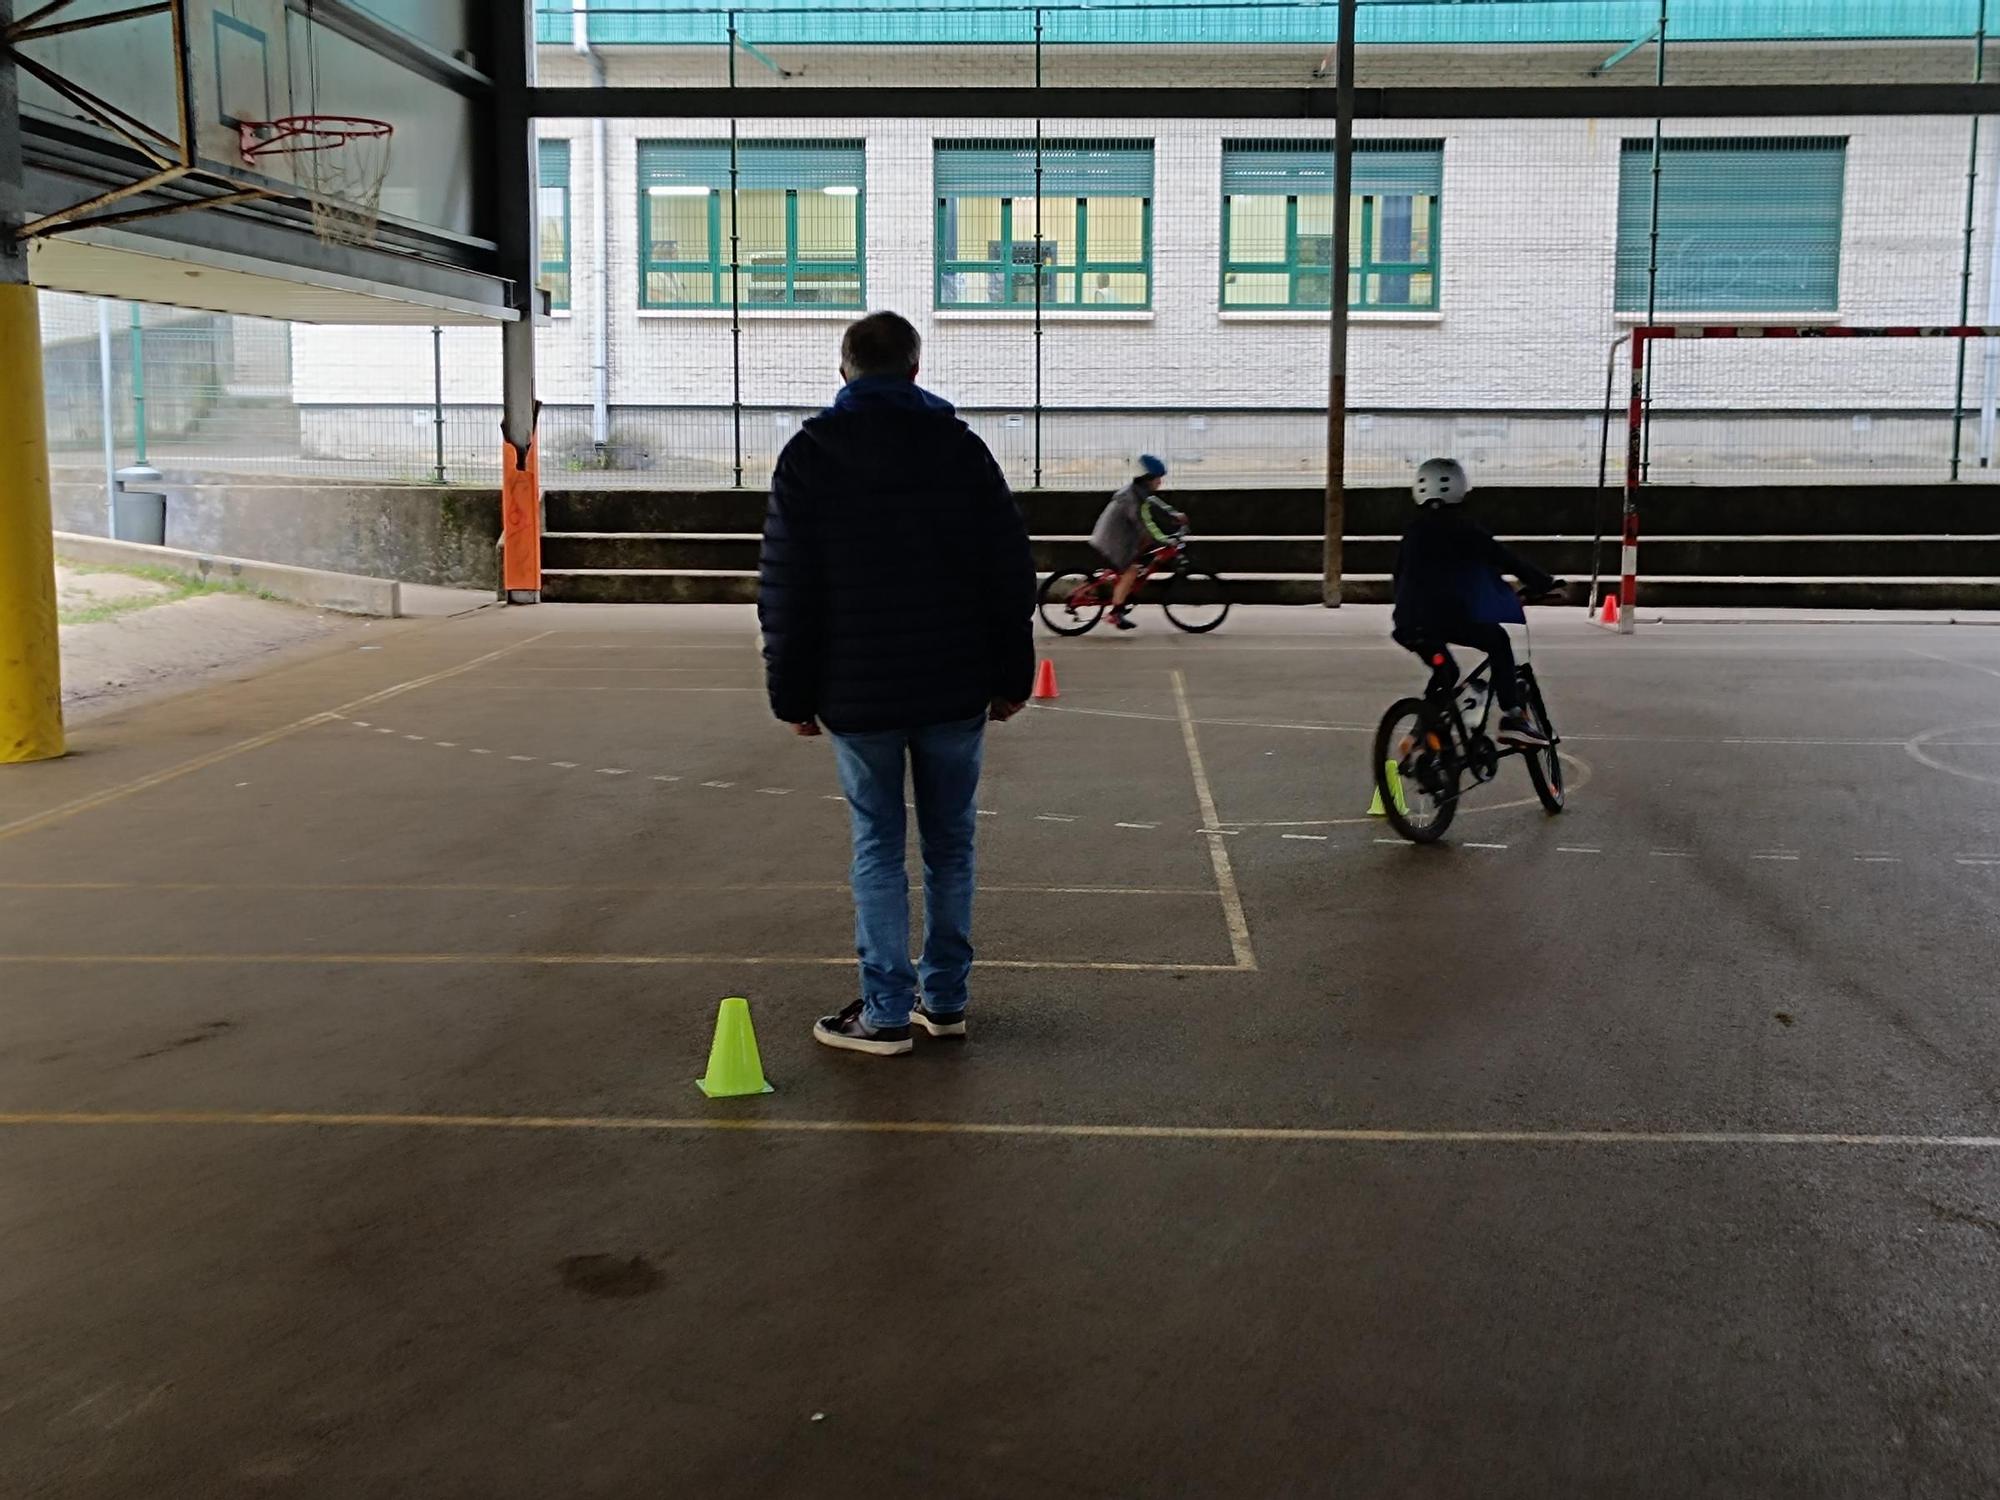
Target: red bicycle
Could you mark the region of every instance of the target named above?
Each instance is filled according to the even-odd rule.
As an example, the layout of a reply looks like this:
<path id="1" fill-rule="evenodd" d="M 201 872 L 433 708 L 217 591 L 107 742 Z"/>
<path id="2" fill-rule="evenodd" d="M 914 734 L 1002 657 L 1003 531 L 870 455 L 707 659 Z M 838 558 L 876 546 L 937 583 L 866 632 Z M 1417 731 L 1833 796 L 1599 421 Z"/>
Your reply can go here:
<path id="1" fill-rule="evenodd" d="M 1126 604 L 1157 602 L 1176 629 L 1197 634 L 1213 631 L 1224 621 L 1231 607 L 1227 586 L 1216 574 L 1191 569 L 1186 532 L 1182 531 L 1142 556 L 1142 572 Z M 1097 627 L 1109 607 L 1120 570 L 1102 566 L 1094 571 L 1059 570 L 1046 577 L 1038 596 L 1038 611 L 1045 626 L 1061 636 L 1079 636 Z"/>

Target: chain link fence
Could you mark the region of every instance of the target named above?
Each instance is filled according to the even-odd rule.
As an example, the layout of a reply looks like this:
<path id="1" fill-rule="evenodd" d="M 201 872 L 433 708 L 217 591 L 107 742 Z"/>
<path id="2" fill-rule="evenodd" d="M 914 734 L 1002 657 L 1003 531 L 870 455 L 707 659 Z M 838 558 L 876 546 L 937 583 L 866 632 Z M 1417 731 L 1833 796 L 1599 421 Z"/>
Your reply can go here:
<path id="1" fill-rule="evenodd" d="M 539 155 L 542 277 L 555 311 L 537 336 L 545 484 L 761 487 L 785 441 L 835 393 L 840 329 L 866 308 L 903 311 L 926 336 L 924 382 L 958 404 L 1019 486 L 1104 488 L 1143 450 L 1167 456 L 1180 486 L 1315 485 L 1324 481 L 1333 200 L 1331 122 L 1177 119 L 1149 113 L 1150 92 L 1192 83 L 1325 86 L 1334 10 L 1322 5 L 676 7 L 595 3 L 544 8 L 540 78 L 550 85 L 1116 85 L 1117 115 L 1073 119 L 735 118 L 547 122 Z M 1488 482 L 1589 485 L 1617 472 L 1625 335 L 1644 322 L 2000 323 L 2000 140 L 1970 117 L 1360 121 L 1351 198 L 1349 481 L 1393 484 L 1424 456 L 1455 453 Z M 497 476 L 500 357 L 494 330 L 322 328 L 117 306 L 106 337 L 94 302 L 45 298 L 52 438 L 60 465 L 100 464 L 107 420 L 117 449 L 165 468 L 415 483 L 493 483 Z M 1363 4 L 1358 65 L 1363 85 L 1946 82 L 1984 74 L 1989 0 L 1520 0 L 1480 5 L 1383 0 Z M 1689 482 L 1978 480 L 1993 474 L 1995 353 L 1977 342 L 1662 345 L 1650 387 L 1649 480 Z"/>

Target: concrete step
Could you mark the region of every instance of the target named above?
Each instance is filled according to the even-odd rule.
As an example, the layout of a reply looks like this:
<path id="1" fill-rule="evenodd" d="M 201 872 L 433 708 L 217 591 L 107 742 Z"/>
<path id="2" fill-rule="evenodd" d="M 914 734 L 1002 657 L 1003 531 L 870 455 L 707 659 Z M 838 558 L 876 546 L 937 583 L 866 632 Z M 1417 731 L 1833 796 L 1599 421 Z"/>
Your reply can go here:
<path id="1" fill-rule="evenodd" d="M 1648 576 L 1641 584 L 1642 607 L 1705 607 L 1936 610 L 2000 610 L 2000 577 L 1944 579 L 1914 577 L 1726 577 Z M 757 577 L 751 571 L 663 569 L 546 569 L 542 596 L 551 603 L 754 603 Z M 1225 578 L 1233 603 L 1307 605 L 1322 601 L 1318 573 L 1241 574 Z M 1341 596 L 1347 603 L 1388 603 L 1392 587 L 1387 574 L 1347 574 Z M 1572 582 L 1568 601 L 1579 608 L 1585 602 L 1587 584 Z"/>
<path id="2" fill-rule="evenodd" d="M 1897 537 L 1657 538 L 1642 543 L 1641 558 L 1645 575 L 1727 578 L 1810 576 L 1980 578 L 2000 575 L 2000 535 L 1973 537 Z M 544 565 L 549 568 L 660 571 L 755 571 L 760 543 L 755 532 L 552 533 L 543 538 Z M 1264 573 L 1315 573 L 1323 547 L 1318 536 L 1298 537 L 1197 537 L 1193 565 L 1227 576 Z M 1588 576 L 1596 552 L 1606 572 L 1618 571 L 1620 547 L 1614 536 L 1597 549 L 1590 538 L 1537 536 L 1516 542 L 1523 554 L 1560 577 Z M 1037 572 L 1098 566 L 1096 557 L 1082 537 L 1040 537 L 1033 548 Z M 1348 537 L 1345 550 L 1346 570 L 1363 575 L 1392 571 L 1397 543 L 1392 537 Z"/>
<path id="3" fill-rule="evenodd" d="M 2000 491 L 1988 484 L 1699 487 L 1662 485 L 1645 488 L 1639 500 L 1645 536 L 1979 534 L 1995 530 Z M 759 492 L 728 490 L 664 490 L 551 488 L 545 496 L 546 525 L 556 532 L 755 532 L 761 529 L 766 500 Z M 1177 491 L 1170 497 L 1192 515 L 1197 533 L 1213 535 L 1310 536 L 1323 530 L 1324 494 L 1319 488 Z M 1476 508 L 1481 520 L 1501 534 L 1589 536 L 1600 524 L 1615 534 L 1622 499 L 1615 491 L 1573 487 L 1495 488 L 1476 491 Z M 1108 496 L 1101 492 L 1040 491 L 1017 495 L 1032 530 L 1039 535 L 1086 535 Z M 1411 503 L 1406 489 L 1352 489 L 1346 496 L 1346 528 L 1351 535 L 1399 534 L 1408 521 Z"/>

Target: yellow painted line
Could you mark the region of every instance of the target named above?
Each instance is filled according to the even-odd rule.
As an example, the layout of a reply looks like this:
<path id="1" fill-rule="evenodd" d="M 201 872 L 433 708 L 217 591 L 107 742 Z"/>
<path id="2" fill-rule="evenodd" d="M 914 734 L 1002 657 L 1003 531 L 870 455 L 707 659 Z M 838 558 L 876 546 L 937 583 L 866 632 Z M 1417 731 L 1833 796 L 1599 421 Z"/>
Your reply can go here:
<path id="1" fill-rule="evenodd" d="M 1258 966 L 1251 943 L 1246 914 L 1234 879 L 1225 836 L 1216 830 L 1221 822 L 1200 752 L 1194 721 L 1190 712 L 1183 672 L 1177 668 L 1171 672 L 1177 712 L 1195 785 L 1202 818 L 1231 944 L 1237 968 L 1253 972 Z"/>
<path id="2" fill-rule="evenodd" d="M 676 966 L 851 967 L 857 962 L 852 955 L 822 957 L 805 955 L 659 954 L 585 954 L 373 953 L 333 952 L 323 953 L 0 953 L 0 966 L 200 966 L 205 965 L 362 966 L 669 967 Z M 1166 973 L 1244 973 L 1240 964 L 1003 959 L 978 959 L 975 966 L 982 969 L 1055 970 Z"/>
<path id="3" fill-rule="evenodd" d="M 465 673 L 557 632 L 549 630 L 484 654 L 462 664 L 388 687 L 146 776 L 1 825 L 0 840 L 8 839 L 170 782 L 236 756 L 269 745 L 301 731 L 336 720 L 352 712 Z"/>
<path id="4" fill-rule="evenodd" d="M 1824 1132 L 1428 1129 L 1021 1122 L 778 1119 L 768 1118 L 212 1111 L 0 1111 L 0 1128 L 61 1127 L 236 1127 L 535 1132 L 886 1135 L 1346 1145 L 1526 1147 L 1575 1146 L 1619 1148 L 1727 1147 L 1997 1150 L 2000 1136 Z"/>

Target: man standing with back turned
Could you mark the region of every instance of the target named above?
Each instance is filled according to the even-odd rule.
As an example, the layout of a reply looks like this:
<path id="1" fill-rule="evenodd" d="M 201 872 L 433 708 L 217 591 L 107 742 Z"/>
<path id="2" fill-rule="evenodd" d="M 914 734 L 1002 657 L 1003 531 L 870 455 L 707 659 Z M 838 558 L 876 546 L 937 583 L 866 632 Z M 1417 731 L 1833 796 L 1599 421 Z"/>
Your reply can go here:
<path id="1" fill-rule="evenodd" d="M 843 387 L 831 408 L 808 421 L 782 452 L 773 477 L 761 555 L 759 611 L 772 712 L 802 737 L 830 733 L 852 823 L 851 873 L 863 998 L 815 1024 L 815 1039 L 828 1046 L 884 1055 L 910 1052 L 912 1023 L 934 1036 L 964 1036 L 970 967 L 976 797 L 986 723 L 1013 717 L 1032 687 L 1034 578 L 1025 525 L 991 453 L 944 401 L 915 385 L 922 346 L 916 329 L 895 313 L 881 312 L 849 326 L 840 347 Z M 910 961 L 904 773 L 910 769 L 925 876 L 925 930 L 921 967 Z"/>

